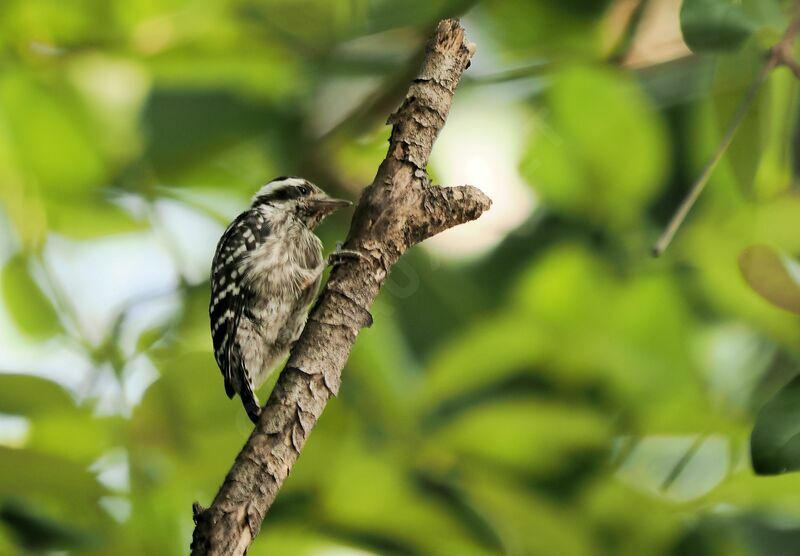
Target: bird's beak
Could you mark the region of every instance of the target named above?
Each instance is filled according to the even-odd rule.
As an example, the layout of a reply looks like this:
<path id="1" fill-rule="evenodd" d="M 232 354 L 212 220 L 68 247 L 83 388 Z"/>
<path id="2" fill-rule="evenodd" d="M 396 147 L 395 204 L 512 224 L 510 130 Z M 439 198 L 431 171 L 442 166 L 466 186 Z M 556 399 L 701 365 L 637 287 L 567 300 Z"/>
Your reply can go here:
<path id="1" fill-rule="evenodd" d="M 327 197 L 328 198 L 314 199 L 309 201 L 314 210 L 319 213 L 325 215 L 345 207 L 353 205 L 351 201 Z"/>

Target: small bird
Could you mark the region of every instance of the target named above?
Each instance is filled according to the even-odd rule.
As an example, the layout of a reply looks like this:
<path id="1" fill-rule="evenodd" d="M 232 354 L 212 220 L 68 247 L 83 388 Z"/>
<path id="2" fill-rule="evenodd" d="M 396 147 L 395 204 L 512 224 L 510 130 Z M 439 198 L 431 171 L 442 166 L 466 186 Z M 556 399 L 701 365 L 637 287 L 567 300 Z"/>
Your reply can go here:
<path id="1" fill-rule="evenodd" d="M 302 178 L 281 176 L 262 186 L 253 198 L 250 208 L 239 215 L 226 229 L 217 246 L 211 269 L 211 297 L 209 311 L 215 358 L 224 378 L 225 390 L 229 398 L 238 393 L 249 418 L 256 423 L 262 410 L 255 391 L 268 377 L 276 366 L 287 354 L 301 333 L 307 318 L 307 311 L 316 294 L 326 262 L 322 255 L 322 241 L 312 232 L 327 215 L 352 203 L 344 200 L 332 198 L 314 184 Z M 331 256 L 346 255 L 350 252 L 338 251 Z"/>

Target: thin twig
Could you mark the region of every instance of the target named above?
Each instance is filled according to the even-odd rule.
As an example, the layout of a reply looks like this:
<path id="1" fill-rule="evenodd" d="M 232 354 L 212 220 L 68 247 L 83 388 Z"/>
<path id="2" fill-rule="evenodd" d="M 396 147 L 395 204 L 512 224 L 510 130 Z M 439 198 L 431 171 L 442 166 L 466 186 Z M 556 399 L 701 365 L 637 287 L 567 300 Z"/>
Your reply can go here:
<path id="1" fill-rule="evenodd" d="M 716 150 L 704 167 L 700 175 L 693 184 L 689 193 L 671 219 L 669 223 L 653 248 L 653 256 L 657 257 L 661 255 L 671 242 L 674 236 L 707 184 L 714 170 L 728 149 L 737 131 L 756 99 L 762 85 L 776 64 L 775 59 L 771 57 L 750 87 L 738 108 L 726 132 Z"/>
<path id="2" fill-rule="evenodd" d="M 727 130 L 709 161 L 705 165 L 700 175 L 692 185 L 688 194 L 677 210 L 654 246 L 652 252 L 655 257 L 660 256 L 670 244 L 675 235 L 707 184 L 714 170 L 727 151 L 741 124 L 758 97 L 759 90 L 770 74 L 776 67 L 786 66 L 800 79 L 800 66 L 792 56 L 792 50 L 796 38 L 800 30 L 800 15 L 794 17 L 780 40 L 771 50 L 766 63 L 746 93 L 731 121 Z"/>
<path id="3" fill-rule="evenodd" d="M 660 490 L 665 494 L 683 472 L 709 435 L 705 433 L 697 436 L 690 445 L 686 451 L 676 463 L 661 485 Z"/>

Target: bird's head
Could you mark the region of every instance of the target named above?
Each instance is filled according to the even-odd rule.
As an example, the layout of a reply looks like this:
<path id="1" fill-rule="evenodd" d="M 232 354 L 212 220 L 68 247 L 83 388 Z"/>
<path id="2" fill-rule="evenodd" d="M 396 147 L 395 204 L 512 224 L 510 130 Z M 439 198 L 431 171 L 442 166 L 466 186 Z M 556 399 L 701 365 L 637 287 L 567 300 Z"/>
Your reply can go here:
<path id="1" fill-rule="evenodd" d="M 341 208 L 352 205 L 350 201 L 330 197 L 324 191 L 314 184 L 300 177 L 287 177 L 283 176 L 274 179 L 262 187 L 252 199 L 252 208 L 268 205 L 291 214 L 307 225 L 309 229 L 313 229 L 329 214 Z"/>

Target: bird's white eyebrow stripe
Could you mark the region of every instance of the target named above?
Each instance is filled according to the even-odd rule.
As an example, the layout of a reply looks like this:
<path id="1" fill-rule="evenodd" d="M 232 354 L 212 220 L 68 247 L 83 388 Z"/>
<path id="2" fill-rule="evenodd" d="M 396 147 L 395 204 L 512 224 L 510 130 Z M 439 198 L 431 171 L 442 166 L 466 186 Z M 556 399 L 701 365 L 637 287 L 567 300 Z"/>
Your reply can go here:
<path id="1" fill-rule="evenodd" d="M 304 185 L 307 181 L 303 178 L 291 177 L 290 177 L 270 182 L 261 187 L 253 198 L 254 200 L 259 197 L 264 196 L 271 195 L 278 191 L 288 187 Z"/>

